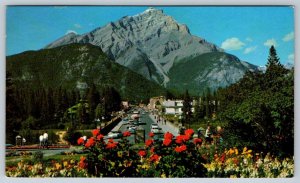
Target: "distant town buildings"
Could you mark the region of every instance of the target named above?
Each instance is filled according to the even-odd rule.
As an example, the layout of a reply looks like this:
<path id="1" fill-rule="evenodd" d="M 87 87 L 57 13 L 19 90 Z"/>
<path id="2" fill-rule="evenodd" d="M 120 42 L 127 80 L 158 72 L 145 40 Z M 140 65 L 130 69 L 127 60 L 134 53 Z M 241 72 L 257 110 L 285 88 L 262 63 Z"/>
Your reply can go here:
<path id="1" fill-rule="evenodd" d="M 150 101 L 148 105 L 148 109 L 152 110 L 156 109 L 156 105 L 159 104 L 160 105 L 166 100 L 164 96 L 157 96 L 159 97 L 154 97 L 150 98 Z"/>
<path id="2" fill-rule="evenodd" d="M 183 100 L 166 100 L 168 101 L 164 101 L 163 104 L 162 103 L 165 113 L 166 114 L 172 114 L 181 115 L 182 113 L 183 104 Z"/>
<path id="3" fill-rule="evenodd" d="M 123 109 L 128 109 L 129 107 L 129 102 L 127 101 L 122 101 L 122 105 Z"/>
<path id="4" fill-rule="evenodd" d="M 162 96 L 158 97 L 154 97 L 150 99 L 150 103 L 148 104 L 148 108 L 152 110 L 157 109 L 161 109 L 165 114 L 182 115 L 183 102 L 184 101 L 180 99 L 170 100 L 166 100 L 166 98 Z M 194 106 L 196 102 L 194 101 L 193 101 L 190 103 Z M 192 112 L 194 112 L 194 108 L 193 106 L 191 109 Z"/>

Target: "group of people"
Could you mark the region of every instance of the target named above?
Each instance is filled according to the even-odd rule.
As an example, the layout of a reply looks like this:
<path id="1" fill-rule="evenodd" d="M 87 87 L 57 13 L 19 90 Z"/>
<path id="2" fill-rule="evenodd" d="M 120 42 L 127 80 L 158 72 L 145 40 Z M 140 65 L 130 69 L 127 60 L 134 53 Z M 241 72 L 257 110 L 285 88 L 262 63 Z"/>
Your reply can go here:
<path id="1" fill-rule="evenodd" d="M 212 144 L 214 141 L 214 136 L 217 140 L 216 144 L 221 144 L 223 140 L 222 138 L 222 134 L 223 130 L 219 125 L 216 129 L 216 131 L 212 131 L 211 127 L 212 126 L 208 125 L 205 131 L 204 137 L 205 139 L 205 143 L 208 144 Z M 202 136 L 201 131 L 202 130 L 198 129 L 198 137 L 200 138 Z"/>
<path id="2" fill-rule="evenodd" d="M 40 135 L 39 138 L 40 144 L 40 148 L 48 148 L 48 134 L 46 130 L 44 133 L 45 134 Z"/>

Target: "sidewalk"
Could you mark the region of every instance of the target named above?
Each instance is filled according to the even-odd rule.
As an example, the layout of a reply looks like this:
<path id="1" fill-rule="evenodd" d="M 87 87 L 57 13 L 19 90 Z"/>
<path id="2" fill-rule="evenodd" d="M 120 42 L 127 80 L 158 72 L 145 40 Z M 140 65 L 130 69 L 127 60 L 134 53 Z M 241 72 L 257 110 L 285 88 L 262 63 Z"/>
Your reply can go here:
<path id="1" fill-rule="evenodd" d="M 169 132 L 173 134 L 174 136 L 178 136 L 179 134 L 178 135 L 179 128 L 171 123 L 172 122 L 166 121 L 166 124 L 165 122 L 161 122 L 157 123 L 155 117 L 154 119 L 154 115 L 150 114 L 149 115 L 149 116 L 154 122 L 158 124 L 159 128 L 160 126 L 164 132 Z"/>

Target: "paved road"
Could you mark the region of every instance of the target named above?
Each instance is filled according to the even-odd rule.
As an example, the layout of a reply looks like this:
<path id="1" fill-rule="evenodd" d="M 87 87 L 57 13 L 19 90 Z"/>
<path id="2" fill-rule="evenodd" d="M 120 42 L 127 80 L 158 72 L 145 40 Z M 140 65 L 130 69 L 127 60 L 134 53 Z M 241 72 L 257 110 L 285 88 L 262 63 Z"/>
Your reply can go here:
<path id="1" fill-rule="evenodd" d="M 140 117 L 140 121 L 142 124 L 138 126 L 141 127 L 145 130 L 145 138 L 146 140 L 149 139 L 149 134 L 151 130 L 151 124 L 153 123 L 157 123 L 151 118 L 150 117 L 148 113 L 144 113 L 146 114 L 141 114 Z M 120 129 L 123 132 L 127 131 L 129 126 L 131 125 L 122 125 Z M 132 144 L 133 143 L 134 143 L 135 134 L 132 135 L 132 136 L 128 138 Z"/>

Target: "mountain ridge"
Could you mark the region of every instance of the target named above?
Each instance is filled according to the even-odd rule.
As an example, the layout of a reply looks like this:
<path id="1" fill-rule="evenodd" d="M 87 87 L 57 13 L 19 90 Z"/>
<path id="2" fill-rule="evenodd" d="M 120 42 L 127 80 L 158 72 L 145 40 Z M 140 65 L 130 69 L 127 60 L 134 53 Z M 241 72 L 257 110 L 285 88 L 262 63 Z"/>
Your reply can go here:
<path id="1" fill-rule="evenodd" d="M 236 57 L 232 57 L 223 50 L 214 44 L 208 42 L 203 38 L 192 35 L 188 27 L 184 24 L 180 24 L 171 16 L 164 14 L 163 10 L 149 8 L 143 12 L 132 16 L 125 16 L 118 20 L 107 24 L 103 27 L 99 27 L 91 31 L 81 35 L 77 35 L 73 33 L 68 34 L 47 45 L 44 49 L 53 48 L 62 45 L 73 43 L 88 43 L 100 47 L 109 58 L 117 63 L 126 67 L 150 80 L 154 81 L 159 84 L 165 87 L 178 86 L 178 84 L 174 84 L 174 73 L 170 75 L 170 70 L 178 70 L 173 68 L 177 63 L 186 62 L 195 58 L 203 58 L 199 60 L 204 63 L 214 63 L 213 59 L 215 59 L 214 54 L 219 55 L 223 52 L 227 60 L 231 58 L 234 62 L 241 62 L 241 64 L 234 64 L 235 66 L 239 65 L 239 67 L 234 69 L 231 67 L 222 68 L 228 70 L 216 69 L 228 73 L 233 72 L 236 78 L 228 80 L 224 80 L 219 86 L 227 86 L 235 82 L 242 77 L 246 70 L 258 70 L 252 64 L 241 61 Z M 188 82 L 196 84 L 198 88 L 212 87 L 206 84 L 201 84 L 188 79 L 182 83 Z M 213 79 L 213 72 L 209 75 L 199 75 L 198 78 L 202 76 L 201 80 L 208 80 Z M 209 57 L 201 57 L 201 55 L 211 53 Z M 194 73 L 186 72 L 185 74 L 196 74 Z M 201 66 L 201 69 L 207 69 Z M 193 71 L 197 73 L 198 71 Z"/>
<path id="2" fill-rule="evenodd" d="M 11 56 L 7 56 L 6 60 L 7 70 L 11 75 L 17 87 L 24 88 L 29 87 L 38 89 L 41 88 L 57 88 L 61 86 L 67 89 L 76 89 L 78 82 L 84 81 L 90 85 L 95 84 L 97 88 L 102 88 L 107 86 L 111 86 L 118 90 L 123 99 L 134 101 L 144 100 L 153 96 L 164 94 L 166 90 L 157 84 L 148 80 L 127 68 L 116 63 L 108 58 L 99 47 L 89 44 L 84 44 L 74 43 L 54 48 L 35 51 L 28 51 Z"/>

